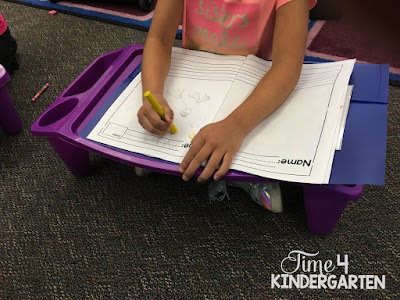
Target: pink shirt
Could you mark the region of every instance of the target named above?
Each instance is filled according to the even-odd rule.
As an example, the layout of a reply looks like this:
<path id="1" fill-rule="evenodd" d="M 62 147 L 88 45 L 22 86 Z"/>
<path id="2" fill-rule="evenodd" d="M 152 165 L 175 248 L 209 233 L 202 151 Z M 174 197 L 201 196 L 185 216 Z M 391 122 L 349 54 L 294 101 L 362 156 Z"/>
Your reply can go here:
<path id="1" fill-rule="evenodd" d="M 246 55 L 253 54 L 265 59 L 270 59 L 272 54 L 272 44 L 276 13 L 279 7 L 293 0 L 184 0 L 183 33 L 183 47 L 188 49 L 203 50 L 216 53 Z M 315 5 L 317 0 L 310 0 L 310 9 Z"/>
<path id="2" fill-rule="evenodd" d="M 2 15 L 0 13 L 0 35 L 1 35 L 5 32 L 7 28 L 7 24 Z"/>

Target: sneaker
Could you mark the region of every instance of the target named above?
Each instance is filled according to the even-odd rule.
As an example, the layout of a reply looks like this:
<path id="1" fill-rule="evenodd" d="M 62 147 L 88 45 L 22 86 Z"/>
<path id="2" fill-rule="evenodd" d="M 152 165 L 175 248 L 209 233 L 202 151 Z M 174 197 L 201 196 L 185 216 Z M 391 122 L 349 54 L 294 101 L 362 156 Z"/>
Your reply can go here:
<path id="1" fill-rule="evenodd" d="M 250 194 L 252 200 L 258 204 L 268 209 L 275 213 L 279 213 L 283 212 L 282 197 L 279 183 L 258 183 L 234 182 L 227 182 L 228 185 L 239 187 L 246 191 L 246 192 Z"/>
<path id="2" fill-rule="evenodd" d="M 229 201 L 230 200 L 229 193 L 228 195 L 226 184 L 224 181 L 217 180 L 219 181 L 214 181 L 209 184 L 208 191 L 209 198 L 211 203 L 215 201 L 223 201 L 226 197 Z"/>

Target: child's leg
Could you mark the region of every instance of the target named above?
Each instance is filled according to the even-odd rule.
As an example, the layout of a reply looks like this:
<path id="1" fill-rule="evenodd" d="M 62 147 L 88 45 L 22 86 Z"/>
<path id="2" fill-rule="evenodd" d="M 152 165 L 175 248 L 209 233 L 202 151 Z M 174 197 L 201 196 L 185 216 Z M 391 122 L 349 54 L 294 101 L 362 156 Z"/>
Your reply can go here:
<path id="1" fill-rule="evenodd" d="M 10 75 L 14 73 L 13 72 L 19 68 L 19 66 L 16 58 L 17 44 L 15 40 L 11 35 L 11 34 L 8 28 L 1 36 L 0 34 L 0 63 L 6 70 Z"/>

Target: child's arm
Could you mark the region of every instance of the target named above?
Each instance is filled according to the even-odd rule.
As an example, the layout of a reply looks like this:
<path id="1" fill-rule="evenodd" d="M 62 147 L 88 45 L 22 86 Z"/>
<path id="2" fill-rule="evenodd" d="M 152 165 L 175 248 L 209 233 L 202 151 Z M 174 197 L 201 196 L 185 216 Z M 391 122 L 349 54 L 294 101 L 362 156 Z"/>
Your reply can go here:
<path id="1" fill-rule="evenodd" d="M 209 159 L 206 167 L 197 181 L 204 181 L 211 177 L 214 171 L 221 162 L 221 166 L 214 176 L 215 181 L 222 178 L 229 169 L 232 160 L 241 146 L 243 140 L 252 129 L 281 105 L 291 93 L 298 81 L 302 66 L 305 52 L 308 23 L 309 0 L 294 0 L 278 8 L 276 18 L 272 56 L 272 67 L 262 79 L 248 98 L 234 111 L 222 121 L 205 126 L 194 138 L 190 149 L 183 160 L 179 169 L 184 180 L 189 180 L 204 161 Z"/>
<path id="2" fill-rule="evenodd" d="M 169 70 L 171 58 L 171 51 L 173 44 L 183 13 L 183 0 L 158 0 L 150 29 L 145 44 L 142 63 L 142 84 L 143 92 L 150 91 L 154 96 L 163 108 L 166 120 L 166 122 L 162 120 L 150 105 L 147 100 L 143 99 L 143 105 L 138 112 L 138 120 L 142 127 L 154 134 L 160 135 L 164 135 L 168 132 L 173 119 L 173 113 L 163 96 L 164 86 L 164 82 Z"/>

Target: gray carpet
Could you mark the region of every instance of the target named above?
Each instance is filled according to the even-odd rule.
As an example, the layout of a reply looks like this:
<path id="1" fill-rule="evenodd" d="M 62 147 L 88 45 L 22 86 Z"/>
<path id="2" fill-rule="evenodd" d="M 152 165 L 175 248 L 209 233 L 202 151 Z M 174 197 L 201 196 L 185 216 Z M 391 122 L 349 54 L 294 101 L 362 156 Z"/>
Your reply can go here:
<path id="1" fill-rule="evenodd" d="M 62 14 L 52 17 L 45 11 L 0 0 L 0 11 L 8 21 L 12 33 L 18 41 L 20 68 L 11 79 L 8 88 L 24 123 L 24 130 L 16 135 L 8 135 L 0 131 L 0 299 L 318 299 L 400 299 L 399 184 L 400 87 L 390 87 L 388 137 L 387 177 L 385 186 L 367 186 L 361 200 L 348 206 L 334 232 L 327 236 L 314 236 L 307 230 L 301 189 L 287 185 L 284 187 L 285 209 L 283 214 L 272 214 L 251 201 L 243 191 L 231 189 L 231 200 L 209 204 L 206 186 L 192 182 L 185 183 L 178 177 L 155 174 L 142 178 L 136 177 L 132 168 L 97 156 L 91 156 L 92 171 L 89 177 L 75 179 L 65 168 L 45 139 L 32 136 L 28 128 L 52 102 L 94 59 L 102 54 L 133 43 L 143 44 L 147 33 L 131 29 Z M 349 254 L 349 274 L 366 274 L 386 275 L 386 290 L 324 290 L 270 289 L 270 275 L 282 273 L 280 263 L 293 249 L 319 253 L 320 260 L 336 260 L 336 255 Z M 51 83 L 49 89 L 33 104 L 29 100 L 47 82 Z"/>

